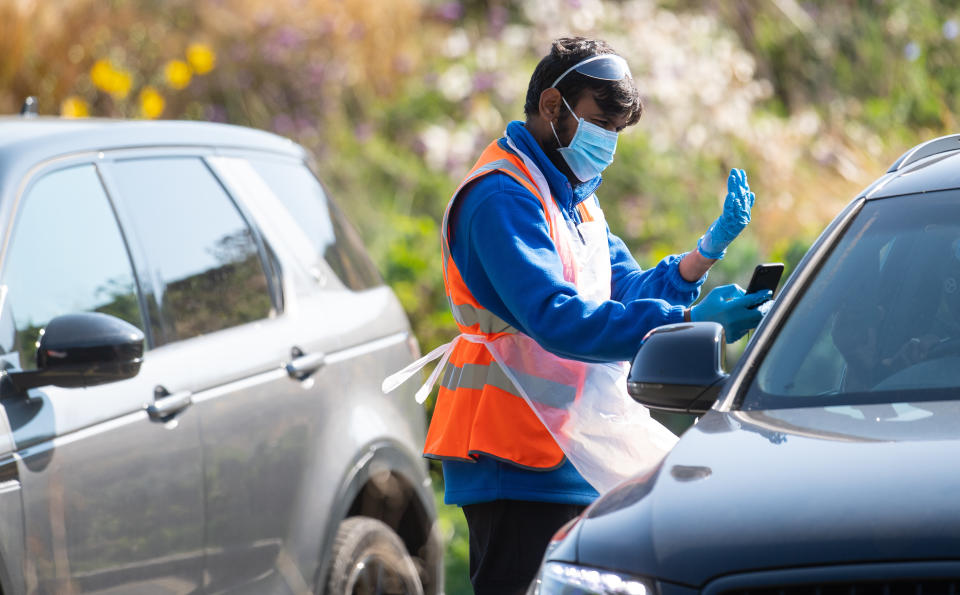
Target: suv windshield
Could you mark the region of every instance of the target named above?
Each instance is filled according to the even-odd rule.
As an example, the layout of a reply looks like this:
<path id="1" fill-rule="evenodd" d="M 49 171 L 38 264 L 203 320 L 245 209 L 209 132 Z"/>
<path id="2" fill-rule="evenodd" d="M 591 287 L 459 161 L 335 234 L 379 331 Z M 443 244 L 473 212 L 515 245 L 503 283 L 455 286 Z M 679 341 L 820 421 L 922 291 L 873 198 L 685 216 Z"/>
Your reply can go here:
<path id="1" fill-rule="evenodd" d="M 956 399 L 960 385 L 960 192 L 949 191 L 869 201 L 855 218 L 790 313 L 755 376 L 740 408 L 757 409 Z"/>

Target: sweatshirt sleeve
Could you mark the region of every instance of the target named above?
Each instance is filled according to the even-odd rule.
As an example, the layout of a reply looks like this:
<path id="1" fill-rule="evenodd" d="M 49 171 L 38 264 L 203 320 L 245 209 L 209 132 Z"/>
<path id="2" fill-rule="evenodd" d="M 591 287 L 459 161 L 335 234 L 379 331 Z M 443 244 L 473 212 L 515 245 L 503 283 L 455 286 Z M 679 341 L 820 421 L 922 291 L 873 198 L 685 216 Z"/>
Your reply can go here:
<path id="1" fill-rule="evenodd" d="M 469 204 L 458 210 L 453 249 L 455 261 L 472 293 L 485 308 L 518 327 L 546 349 L 560 356 L 587 361 L 620 361 L 632 359 L 646 333 L 655 326 L 683 321 L 683 307 L 653 295 L 624 303 L 619 301 L 590 302 L 580 298 L 574 285 L 564 280 L 561 261 L 549 233 L 548 225 L 539 201 L 527 192 L 499 192 L 490 193 L 472 192 L 460 199 L 469 199 Z M 496 296 L 485 298 L 471 286 L 471 280 L 481 278 L 487 279 Z M 455 243 L 465 239 L 469 246 L 459 246 Z"/>
<path id="2" fill-rule="evenodd" d="M 660 298 L 674 305 L 690 306 L 699 296 L 701 286 L 707 278 L 706 274 L 698 280 L 691 282 L 684 279 L 679 272 L 679 264 L 685 254 L 666 256 L 655 268 L 642 270 L 621 238 L 611 233 L 608 227 L 608 240 L 610 251 L 612 272 L 611 287 L 611 298 L 617 301 L 625 302 L 652 297 Z"/>

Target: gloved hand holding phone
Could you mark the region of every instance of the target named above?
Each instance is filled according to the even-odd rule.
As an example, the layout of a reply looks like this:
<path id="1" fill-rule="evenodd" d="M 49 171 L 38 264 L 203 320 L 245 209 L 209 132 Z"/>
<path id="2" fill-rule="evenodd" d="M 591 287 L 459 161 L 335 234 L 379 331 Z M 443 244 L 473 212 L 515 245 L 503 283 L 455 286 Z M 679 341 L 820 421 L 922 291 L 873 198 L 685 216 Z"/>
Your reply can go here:
<path id="1" fill-rule="evenodd" d="M 715 288 L 704 298 L 690 309 L 690 320 L 694 322 L 709 321 L 720 323 L 724 328 L 727 343 L 733 343 L 759 324 L 763 317 L 763 313 L 754 307 L 772 297 L 772 291 L 767 289 L 748 294 L 736 283 Z"/>

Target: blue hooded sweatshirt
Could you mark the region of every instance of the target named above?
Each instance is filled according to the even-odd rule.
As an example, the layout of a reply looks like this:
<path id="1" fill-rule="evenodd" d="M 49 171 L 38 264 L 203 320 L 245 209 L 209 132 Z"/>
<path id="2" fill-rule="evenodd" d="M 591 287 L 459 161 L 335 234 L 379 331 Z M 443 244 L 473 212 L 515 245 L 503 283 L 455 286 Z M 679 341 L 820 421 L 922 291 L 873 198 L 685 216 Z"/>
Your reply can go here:
<path id="1" fill-rule="evenodd" d="M 632 360 L 648 330 L 664 324 L 683 322 L 683 308 L 694 302 L 707 275 L 693 283 L 683 279 L 677 267 L 683 255 L 668 256 L 653 269 L 642 271 L 622 240 L 607 230 L 612 274 L 610 300 L 600 303 L 580 299 L 575 286 L 564 279 L 562 265 L 539 200 L 510 176 L 497 172 L 482 177 L 463 190 L 452 207 L 448 224 L 451 254 L 464 282 L 481 305 L 556 355 L 581 361 L 600 362 Z M 443 461 L 446 504 L 464 505 L 501 499 L 587 504 L 599 495 L 566 459 L 558 469 L 543 471 L 526 469 L 490 457 L 480 456 L 477 462 Z M 580 223 L 576 206 L 584 200 L 596 200 L 593 193 L 600 184 L 601 176 L 572 188 L 567 178 L 554 166 L 521 121 L 510 122 L 506 133 L 520 151 L 524 152 L 542 172 L 565 218 Z M 511 153 L 505 139 L 499 139 L 500 146 Z"/>

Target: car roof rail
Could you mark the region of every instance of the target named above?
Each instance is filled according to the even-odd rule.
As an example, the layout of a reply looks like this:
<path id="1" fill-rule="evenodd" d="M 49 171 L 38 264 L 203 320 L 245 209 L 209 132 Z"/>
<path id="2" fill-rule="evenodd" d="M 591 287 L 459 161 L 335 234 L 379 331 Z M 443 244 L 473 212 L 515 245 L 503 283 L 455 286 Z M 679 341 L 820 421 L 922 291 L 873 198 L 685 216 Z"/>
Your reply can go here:
<path id="1" fill-rule="evenodd" d="M 912 163 L 929 156 L 944 152 L 960 149 L 960 134 L 954 134 L 933 139 L 917 145 L 903 154 L 900 158 L 895 161 L 888 170 L 888 174 L 901 169 Z"/>
<path id="2" fill-rule="evenodd" d="M 20 111 L 20 115 L 25 118 L 34 117 L 38 115 L 37 101 L 37 96 L 28 96 L 24 101 Z"/>

